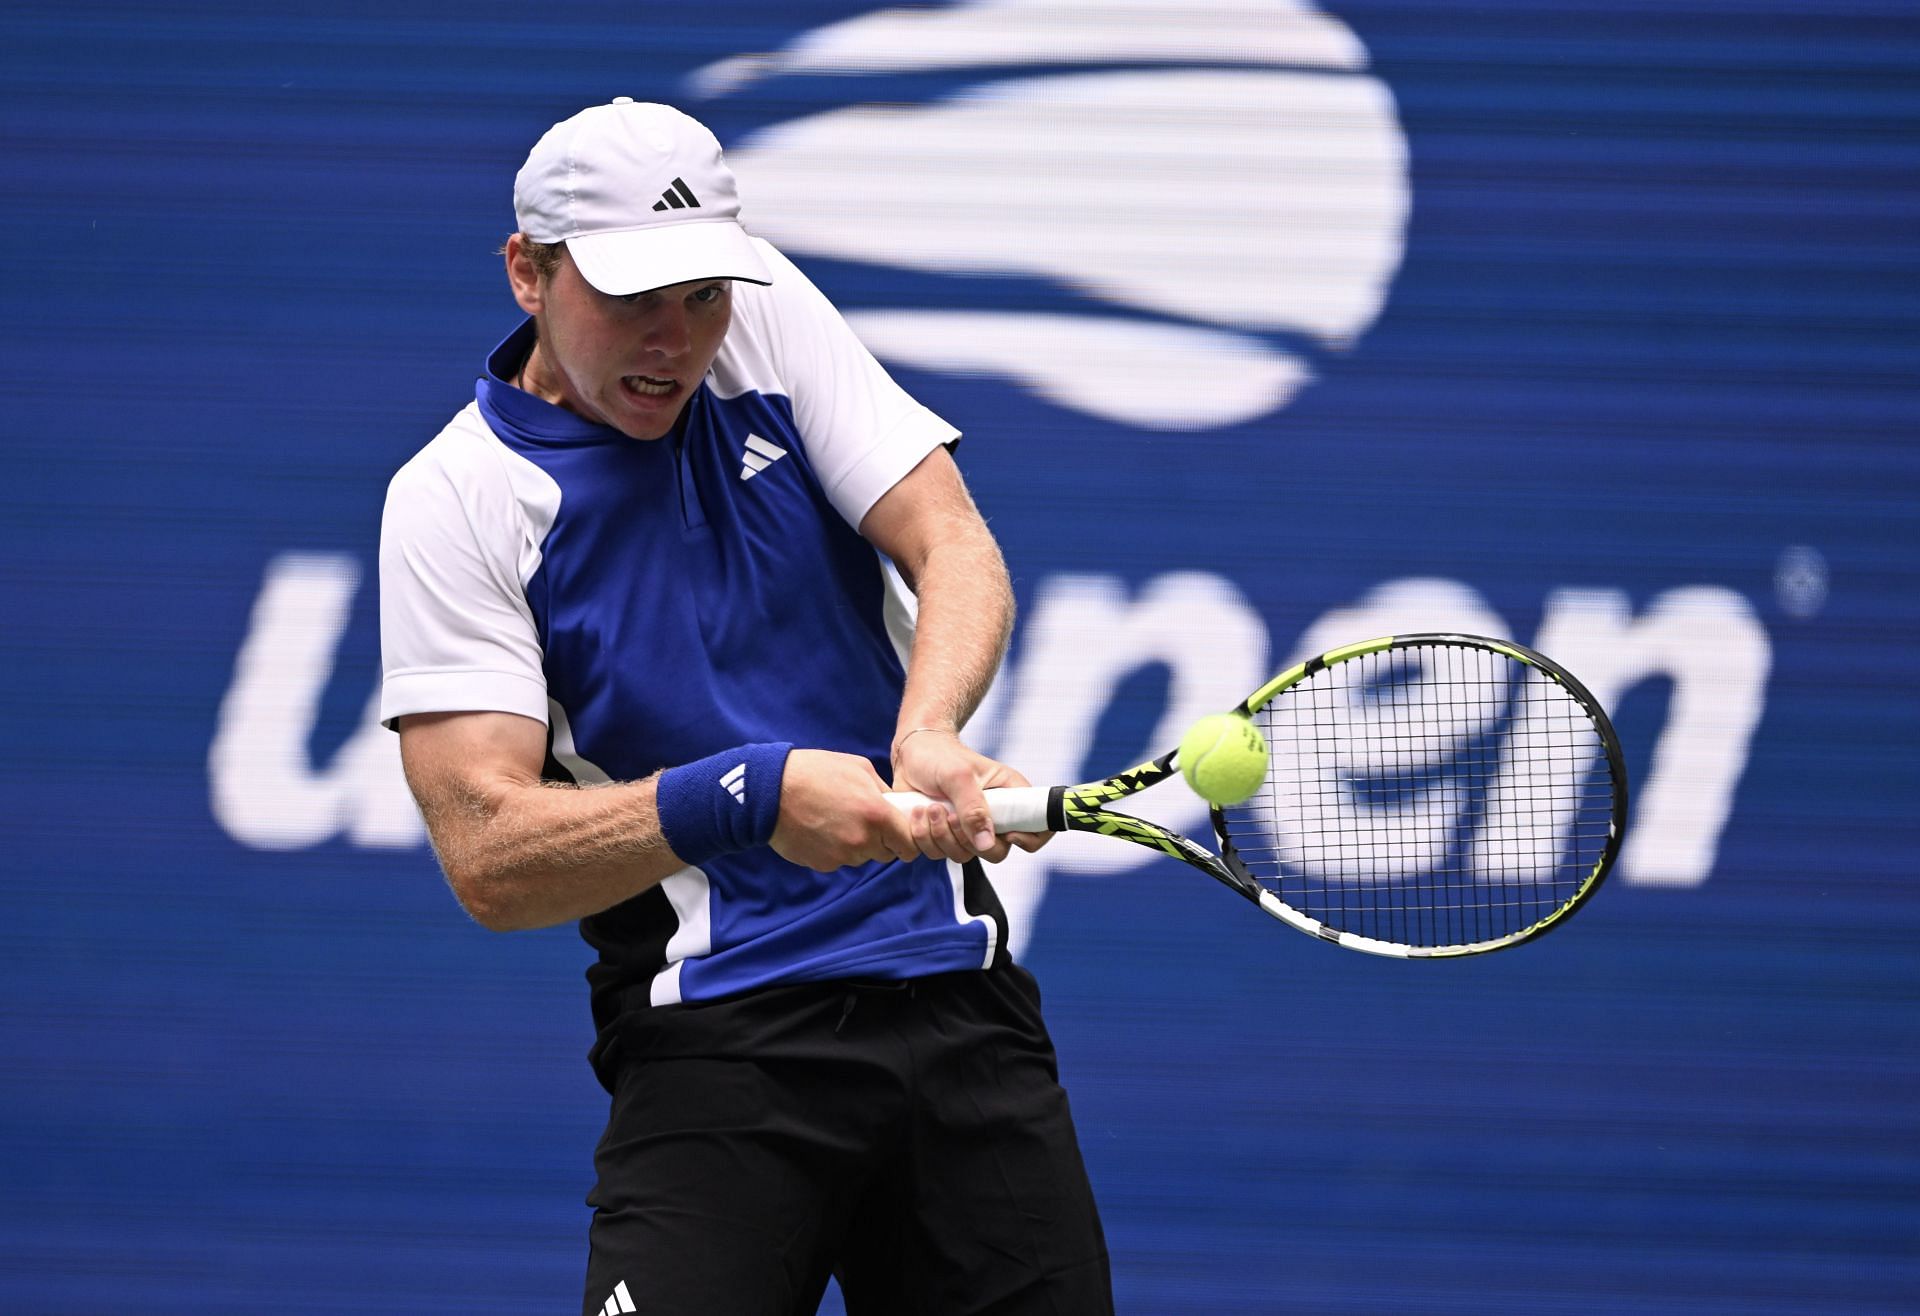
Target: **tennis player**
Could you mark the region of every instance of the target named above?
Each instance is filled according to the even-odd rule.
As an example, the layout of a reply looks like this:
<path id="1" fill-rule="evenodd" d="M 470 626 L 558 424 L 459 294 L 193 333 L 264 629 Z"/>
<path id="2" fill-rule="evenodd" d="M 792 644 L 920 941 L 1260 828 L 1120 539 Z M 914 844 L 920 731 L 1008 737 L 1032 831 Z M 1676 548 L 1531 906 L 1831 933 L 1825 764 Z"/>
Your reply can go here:
<path id="1" fill-rule="evenodd" d="M 580 921 L 597 1034 L 590 1061 L 612 1099 L 593 1190 L 584 1313 L 812 1313 L 835 1273 L 851 1313 L 1099 1313 L 1112 1309 L 1105 1244 L 1032 978 L 1008 959 L 1006 918 L 981 865 L 1045 838 L 993 836 L 981 788 L 1027 783 L 959 738 L 1004 654 L 1013 608 L 1005 566 L 948 453 L 959 434 L 897 387 L 795 265 L 742 227 L 735 182 L 710 131 L 675 109 L 620 98 L 555 125 L 519 170 L 505 273 L 526 319 L 492 351 L 472 402 L 391 480 L 380 543 L 383 708 L 450 885 L 471 916 L 498 931 Z M 889 780 L 952 804 L 901 815 L 881 798 Z"/>

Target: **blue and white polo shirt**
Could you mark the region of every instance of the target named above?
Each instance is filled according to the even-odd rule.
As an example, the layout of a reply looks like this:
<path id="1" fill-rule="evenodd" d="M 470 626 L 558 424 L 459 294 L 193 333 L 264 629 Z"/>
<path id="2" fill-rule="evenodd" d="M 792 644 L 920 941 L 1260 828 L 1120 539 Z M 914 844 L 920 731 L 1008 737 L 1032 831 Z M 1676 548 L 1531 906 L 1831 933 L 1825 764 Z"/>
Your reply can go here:
<path id="1" fill-rule="evenodd" d="M 676 435 L 641 442 L 533 397 L 508 383 L 534 342 L 530 320 L 495 349 L 472 402 L 391 481 L 381 535 L 382 720 L 433 711 L 507 711 L 543 721 L 549 729 L 548 777 L 584 783 L 635 779 L 745 743 L 778 741 L 867 756 L 885 778 L 914 619 L 911 594 L 856 527 L 878 498 L 957 431 L 909 397 L 865 350 L 823 295 L 776 249 L 760 244 L 776 278 L 772 286 L 734 284 L 732 325 L 707 380 L 690 399 Z M 600 1025 L 637 1006 L 707 1000 L 768 985 L 848 977 L 904 978 L 992 964 L 1005 943 L 1004 916 L 988 884 L 943 861 L 883 862 L 818 874 L 761 847 L 679 870 L 654 889 L 580 923 L 600 961 L 588 972 Z"/>

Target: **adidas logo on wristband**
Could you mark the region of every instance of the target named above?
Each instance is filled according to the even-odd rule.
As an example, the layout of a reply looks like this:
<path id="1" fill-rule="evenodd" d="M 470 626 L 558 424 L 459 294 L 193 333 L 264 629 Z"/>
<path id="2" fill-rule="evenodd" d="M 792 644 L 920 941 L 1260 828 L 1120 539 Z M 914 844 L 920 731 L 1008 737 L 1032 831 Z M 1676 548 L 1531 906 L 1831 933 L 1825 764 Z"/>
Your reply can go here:
<path id="1" fill-rule="evenodd" d="M 713 858 L 768 843 L 778 825 L 784 768 L 791 745 L 785 742 L 742 745 L 660 772 L 654 796 L 662 835 L 675 854 L 686 863 L 695 867 Z M 746 786 L 749 775 L 755 780 L 751 799 Z"/>

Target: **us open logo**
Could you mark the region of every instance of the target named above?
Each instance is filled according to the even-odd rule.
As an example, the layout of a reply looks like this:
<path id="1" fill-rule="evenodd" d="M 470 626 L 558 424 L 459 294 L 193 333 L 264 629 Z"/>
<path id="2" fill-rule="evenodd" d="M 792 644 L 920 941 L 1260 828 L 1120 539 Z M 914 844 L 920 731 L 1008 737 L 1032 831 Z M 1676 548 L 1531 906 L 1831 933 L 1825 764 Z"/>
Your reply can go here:
<path id="1" fill-rule="evenodd" d="M 1031 281 L 1040 310 L 970 307 L 959 283 L 952 304 L 881 310 L 837 301 L 860 337 L 883 360 L 928 371 L 1003 377 L 1064 408 L 1135 427 L 1192 430 L 1249 422 L 1282 408 L 1313 377 L 1315 361 L 1348 349 L 1378 317 L 1403 254 L 1409 199 L 1406 145 L 1388 87 L 1368 73 L 1368 52 L 1345 24 L 1297 0 L 1224 0 L 1193 8 L 1157 0 L 979 0 L 940 9 L 889 9 L 812 30 L 775 55 L 730 58 L 695 73 L 690 90 L 712 101 L 783 79 L 839 79 L 853 96 L 886 77 L 883 94 L 773 126 L 729 145 L 729 161 L 745 183 L 750 226 L 784 250 L 941 276 L 991 276 Z M 928 102 L 899 104 L 900 77 L 923 84 Z"/>

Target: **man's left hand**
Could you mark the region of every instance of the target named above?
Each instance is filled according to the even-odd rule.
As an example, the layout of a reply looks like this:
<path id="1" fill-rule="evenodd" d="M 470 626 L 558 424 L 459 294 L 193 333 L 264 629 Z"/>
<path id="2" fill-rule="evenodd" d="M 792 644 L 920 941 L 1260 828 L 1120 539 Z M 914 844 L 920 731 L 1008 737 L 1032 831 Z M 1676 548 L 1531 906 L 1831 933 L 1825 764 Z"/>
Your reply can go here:
<path id="1" fill-rule="evenodd" d="M 1031 852 L 1045 844 L 1052 833 L 1017 833 L 995 834 L 983 790 L 992 787 L 1024 787 L 1030 784 L 1027 778 L 1012 768 L 971 749 L 953 732 L 930 728 L 907 733 L 895 742 L 893 753 L 893 790 L 915 790 L 951 807 L 918 807 L 912 817 L 912 835 L 924 856 L 962 862 L 978 857 L 997 864 L 1015 847 Z"/>

